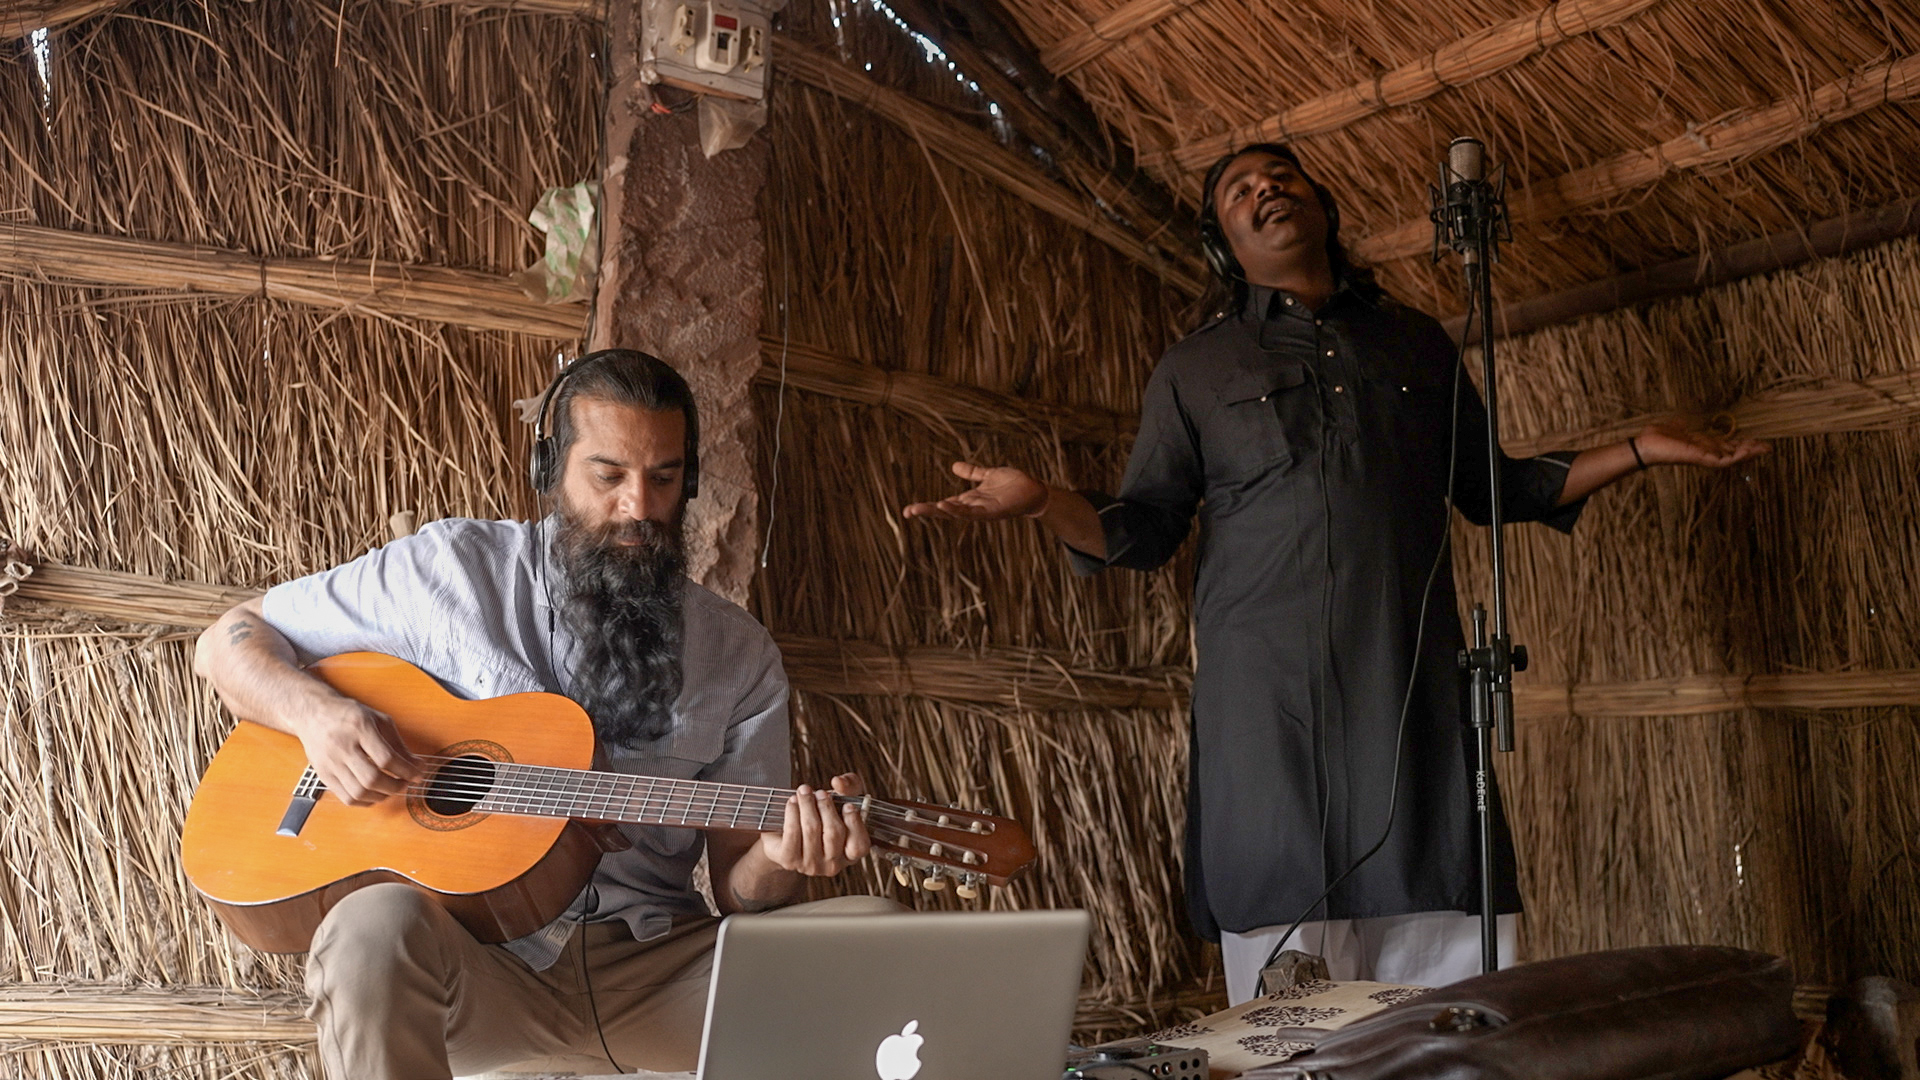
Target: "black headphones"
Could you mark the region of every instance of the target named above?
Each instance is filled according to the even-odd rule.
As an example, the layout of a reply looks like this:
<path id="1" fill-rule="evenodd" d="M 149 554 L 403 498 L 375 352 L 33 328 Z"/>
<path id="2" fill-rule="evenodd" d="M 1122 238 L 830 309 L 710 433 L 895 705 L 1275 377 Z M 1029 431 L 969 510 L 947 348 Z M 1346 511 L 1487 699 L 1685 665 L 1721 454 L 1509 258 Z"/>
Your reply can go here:
<path id="1" fill-rule="evenodd" d="M 547 494 L 558 482 L 563 462 L 548 424 L 556 399 L 567 380 L 587 366 L 624 357 L 638 357 L 663 369 L 684 387 L 684 381 L 671 366 L 647 353 L 625 349 L 605 349 L 588 354 L 567 365 L 557 374 L 541 397 L 534 421 L 533 443 L 529 459 L 529 482 L 538 493 Z M 699 476 L 698 448 L 699 442 L 697 412 L 690 389 L 685 396 L 686 441 L 683 470 L 683 499 L 697 497 Z"/>

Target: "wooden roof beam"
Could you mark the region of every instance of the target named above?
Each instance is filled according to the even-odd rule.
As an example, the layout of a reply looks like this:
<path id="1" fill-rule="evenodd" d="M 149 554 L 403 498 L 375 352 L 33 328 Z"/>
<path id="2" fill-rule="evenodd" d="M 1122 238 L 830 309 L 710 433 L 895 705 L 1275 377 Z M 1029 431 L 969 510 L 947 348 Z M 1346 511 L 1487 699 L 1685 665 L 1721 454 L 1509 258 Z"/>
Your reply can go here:
<path id="1" fill-rule="evenodd" d="M 1677 172 L 1733 163 L 1763 154 L 1813 134 L 1821 128 L 1885 104 L 1920 97 L 1920 54 L 1874 65 L 1826 84 L 1805 95 L 1786 98 L 1764 106 L 1738 110 L 1654 146 L 1633 150 L 1559 177 L 1527 185 L 1510 198 L 1510 214 L 1515 224 L 1547 221 L 1601 206 Z M 1375 263 L 1430 253 L 1433 227 L 1425 216 L 1366 237 L 1353 246 L 1356 256 Z"/>
<path id="2" fill-rule="evenodd" d="M 0 15 L 0 42 L 26 37 L 40 29 L 54 29 L 67 24 L 108 12 L 123 5 L 127 0 L 64 0 L 52 4 L 13 8 Z"/>
<path id="3" fill-rule="evenodd" d="M 1283 141 L 1335 131 L 1387 109 L 1421 101 L 1449 88 L 1465 85 L 1509 69 L 1572 38 L 1617 24 L 1656 4 L 1661 0 L 1558 0 L 1528 14 L 1469 35 L 1384 74 L 1311 99 L 1274 116 L 1156 154 L 1141 154 L 1143 166 L 1177 165 L 1190 172 L 1200 172 L 1228 151 L 1256 142 Z"/>
<path id="4" fill-rule="evenodd" d="M 894 6 L 909 22 L 921 26 L 1010 113 L 1020 134 L 1045 149 L 1061 172 L 1112 207 L 1139 232 L 1153 240 L 1170 227 L 1190 248 L 1198 231 L 1191 211 L 1178 202 L 1167 188 L 1136 165 L 1132 148 L 1105 125 L 1072 85 L 1050 71 L 1030 43 L 995 0 L 894 0 Z"/>
<path id="5" fill-rule="evenodd" d="M 1068 190 L 981 130 L 951 117 L 923 101 L 883 85 L 832 58 L 793 42 L 783 42 L 774 60 L 775 71 L 859 105 L 906 132 L 931 153 L 991 183 L 1029 205 L 1095 238 L 1191 298 L 1202 292 L 1203 273 L 1196 260 L 1162 250 L 1128 229 L 1087 199 Z"/>
<path id="6" fill-rule="evenodd" d="M 484 272 L 353 260 L 267 259 L 219 248 L 136 240 L 0 222 L 0 276 L 66 282 L 86 286 L 233 297 L 255 297 L 385 317 L 417 318 L 475 329 L 565 340 L 580 337 L 586 311 L 580 304 L 550 304 L 530 299 L 511 281 Z M 936 426 L 1049 429 L 1068 441 L 1104 443 L 1132 434 L 1135 418 L 1104 409 L 1034 400 L 915 372 L 889 371 L 808 345 L 762 336 L 763 360 L 756 382 L 777 386 L 782 378 L 780 359 L 784 349 L 787 385 L 842 400 L 893 408 Z"/>
<path id="7" fill-rule="evenodd" d="M 1689 294 L 1709 287 L 1794 266 L 1813 259 L 1839 256 L 1899 237 L 1920 233 L 1920 200 L 1908 199 L 1877 209 L 1840 215 L 1803 228 L 1796 228 L 1550 293 L 1500 305 L 1495 325 L 1497 336 L 1512 336 L 1580 318 L 1666 298 Z M 1464 330 L 1465 315 L 1446 321 L 1447 332 L 1458 342 Z"/>
<path id="8" fill-rule="evenodd" d="M 1109 672 L 1086 668 L 1066 653 L 1037 649 L 990 648 L 979 650 L 934 646 L 895 647 L 877 643 L 775 633 L 793 687 L 803 692 L 921 697 L 1041 710 L 1073 709 L 1182 708 L 1190 691 L 1191 673 L 1182 665 Z M 1703 674 L 1625 682 L 1552 686 L 1523 680 L 1514 687 L 1516 710 L 1527 719 L 1563 716 L 1680 716 L 1748 709 L 1833 709 L 1920 705 L 1920 670 L 1883 670 L 1749 675 Z M 64 611 L 135 624 L 204 628 L 232 606 L 261 592 L 257 590 L 48 563 L 27 563 L 33 567 L 12 595 Z M 23 553 L 0 548 L 0 560 L 24 561 Z"/>
<path id="9" fill-rule="evenodd" d="M 1058 76 L 1065 76 L 1082 67 L 1141 32 L 1194 4 L 1199 0 L 1131 0 L 1078 33 L 1069 36 L 1042 51 L 1041 62 Z"/>

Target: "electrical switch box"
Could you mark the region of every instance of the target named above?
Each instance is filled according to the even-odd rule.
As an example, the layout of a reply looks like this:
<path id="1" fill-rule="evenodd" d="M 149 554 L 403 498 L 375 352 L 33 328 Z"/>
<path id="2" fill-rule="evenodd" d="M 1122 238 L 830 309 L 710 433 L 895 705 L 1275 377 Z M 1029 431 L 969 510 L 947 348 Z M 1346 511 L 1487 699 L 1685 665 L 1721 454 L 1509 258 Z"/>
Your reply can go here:
<path id="1" fill-rule="evenodd" d="M 739 100 L 758 101 L 764 97 L 771 35 L 771 18 L 786 0 L 642 0 L 641 67 L 643 80 Z"/>

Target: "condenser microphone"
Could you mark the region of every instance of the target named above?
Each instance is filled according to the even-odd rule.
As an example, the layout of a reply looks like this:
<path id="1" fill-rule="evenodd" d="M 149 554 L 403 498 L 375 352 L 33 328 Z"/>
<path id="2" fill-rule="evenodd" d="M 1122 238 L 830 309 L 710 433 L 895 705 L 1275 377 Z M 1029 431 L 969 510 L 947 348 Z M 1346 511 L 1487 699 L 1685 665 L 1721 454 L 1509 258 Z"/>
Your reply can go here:
<path id="1" fill-rule="evenodd" d="M 1431 189 L 1432 219 L 1435 226 L 1434 255 L 1436 262 L 1444 249 L 1460 252 L 1467 267 L 1480 264 L 1482 250 L 1492 251 L 1497 242 L 1508 239 L 1504 197 L 1504 170 L 1496 170 L 1489 181 L 1485 146 L 1479 139 L 1464 135 L 1450 142 L 1445 161 L 1440 164 L 1440 184 Z"/>

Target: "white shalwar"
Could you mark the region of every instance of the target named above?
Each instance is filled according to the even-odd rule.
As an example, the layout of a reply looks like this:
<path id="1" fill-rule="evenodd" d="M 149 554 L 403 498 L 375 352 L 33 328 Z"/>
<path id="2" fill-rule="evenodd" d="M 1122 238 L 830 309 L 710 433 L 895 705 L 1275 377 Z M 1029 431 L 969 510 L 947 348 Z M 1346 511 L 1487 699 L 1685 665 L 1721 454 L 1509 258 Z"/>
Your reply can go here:
<path id="1" fill-rule="evenodd" d="M 1440 911 L 1371 918 L 1302 923 L 1286 947 L 1326 958 L 1332 981 L 1373 981 L 1411 986 L 1439 987 L 1481 974 L 1481 929 L 1479 916 L 1456 911 Z M 1259 973 L 1287 926 L 1277 924 L 1240 933 L 1222 931 L 1221 944 L 1230 1006 L 1245 1003 L 1258 995 Z M 1499 965 L 1504 968 L 1516 963 L 1516 915 L 1505 914 L 1497 916 Z"/>

